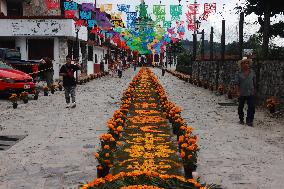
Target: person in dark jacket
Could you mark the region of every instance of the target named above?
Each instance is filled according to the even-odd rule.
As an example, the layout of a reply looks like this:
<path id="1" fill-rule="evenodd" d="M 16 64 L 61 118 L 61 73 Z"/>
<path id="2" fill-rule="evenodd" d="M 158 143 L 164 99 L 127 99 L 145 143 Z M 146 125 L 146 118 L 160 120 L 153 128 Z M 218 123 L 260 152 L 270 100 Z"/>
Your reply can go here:
<path id="1" fill-rule="evenodd" d="M 74 108 L 76 107 L 75 94 L 76 84 L 76 80 L 74 76 L 74 73 L 80 69 L 80 65 L 78 64 L 71 64 L 71 58 L 67 57 L 66 60 L 66 64 L 65 64 L 61 67 L 59 75 L 62 76 L 63 76 L 63 86 L 65 90 L 65 97 L 67 105 L 66 108 L 70 108 L 68 107 Z M 71 96 L 72 100 L 72 104 L 70 107 L 70 94 Z"/>
<path id="2" fill-rule="evenodd" d="M 53 77 L 54 73 L 53 64 L 51 59 L 47 57 L 44 58 L 40 60 L 41 64 L 40 65 L 40 69 L 42 72 L 43 79 L 46 81 L 48 87 L 51 88 L 53 84 L 54 80 L 53 82 Z"/>

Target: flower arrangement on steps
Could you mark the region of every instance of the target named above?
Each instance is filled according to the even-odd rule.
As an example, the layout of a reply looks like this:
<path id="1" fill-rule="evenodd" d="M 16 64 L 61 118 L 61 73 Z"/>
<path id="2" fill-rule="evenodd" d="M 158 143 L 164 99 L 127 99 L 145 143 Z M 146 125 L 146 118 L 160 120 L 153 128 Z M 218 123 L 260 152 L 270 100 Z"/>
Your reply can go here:
<path id="1" fill-rule="evenodd" d="M 225 94 L 227 91 L 228 98 L 231 99 L 235 97 L 233 88 L 231 85 L 228 89 L 226 88 L 225 88 L 224 84 L 220 84 L 216 89 L 215 85 L 216 84 L 207 80 L 201 80 L 196 77 L 192 77 L 189 75 L 188 75 L 175 71 L 168 70 L 166 71 L 177 77 L 180 79 L 185 80 L 181 78 L 189 78 L 188 81 L 190 83 L 199 87 L 204 87 L 205 89 L 209 89 L 211 91 L 217 90 L 217 92 L 221 95 Z"/>
<path id="2" fill-rule="evenodd" d="M 99 78 L 109 75 L 109 73 L 107 72 L 99 72 L 101 73 L 92 74 L 84 76 L 79 77 L 77 83 L 81 85 L 84 83 L 86 83 L 98 78 Z"/>
<path id="3" fill-rule="evenodd" d="M 149 69 L 142 68 L 130 83 L 128 88 L 123 94 L 121 107 L 107 123 L 109 129 L 107 133 L 100 136 L 101 148 L 95 155 L 99 163 L 98 168 L 98 178 L 82 187 L 82 189 L 91 189 L 95 188 L 108 189 L 160 189 L 158 188 L 170 189 L 174 188 L 179 189 L 185 188 L 192 189 L 216 189 L 221 187 L 214 185 L 201 184 L 192 178 L 192 172 L 196 167 L 198 147 L 197 142 L 197 137 L 192 134 L 193 128 L 186 125 L 181 116 L 181 109 L 168 100 L 164 90 L 155 76 Z M 173 139 L 173 132 L 177 135 L 175 141 Z M 183 170 L 179 169 L 184 166 Z"/>

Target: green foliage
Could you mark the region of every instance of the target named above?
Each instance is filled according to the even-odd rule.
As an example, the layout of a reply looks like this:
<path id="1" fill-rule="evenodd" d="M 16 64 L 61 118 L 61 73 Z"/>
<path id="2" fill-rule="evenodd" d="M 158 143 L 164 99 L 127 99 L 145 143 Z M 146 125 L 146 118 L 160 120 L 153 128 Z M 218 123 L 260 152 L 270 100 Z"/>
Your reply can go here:
<path id="1" fill-rule="evenodd" d="M 180 65 L 189 65 L 192 60 L 192 57 L 190 53 L 188 52 L 184 52 L 180 54 L 179 54 L 177 58 L 177 64 Z"/>
<path id="2" fill-rule="evenodd" d="M 269 9 L 269 12 L 271 12 L 270 17 L 272 17 L 279 14 L 283 14 L 284 12 L 284 8 L 281 1 L 277 0 L 246 0 L 246 5 L 244 9 L 247 16 L 253 13 L 257 15 L 258 17 L 258 23 L 259 23 L 261 27 L 260 28 L 259 33 L 263 33 L 264 21 L 264 20 L 263 16 L 266 9 Z M 284 27 L 284 23 L 281 21 L 272 25 L 271 24 L 270 30 L 269 37 L 275 37 L 277 36 L 284 37 L 284 31 L 283 33 Z M 241 7 L 237 7 L 237 9 L 241 9 Z"/>
<path id="3" fill-rule="evenodd" d="M 257 55 L 255 56 L 260 57 L 261 53 L 261 46 L 262 40 L 260 35 L 258 34 L 254 34 L 251 36 L 250 37 L 247 42 L 244 42 L 244 49 L 253 49 L 254 56 L 255 55 Z"/>
<path id="4" fill-rule="evenodd" d="M 277 14 L 283 13 L 284 11 L 284 9 L 281 1 L 277 0 L 246 0 L 246 5 L 245 12 L 248 16 L 249 15 L 253 13 L 254 13 L 259 16 L 262 16 L 264 13 L 265 8 L 266 8 L 269 6 L 271 10 L 271 17 Z"/>
<path id="5" fill-rule="evenodd" d="M 225 50 L 226 48 L 226 54 L 231 55 L 237 55 L 239 52 L 239 43 L 235 41 L 234 41 L 231 43 L 227 44 Z"/>

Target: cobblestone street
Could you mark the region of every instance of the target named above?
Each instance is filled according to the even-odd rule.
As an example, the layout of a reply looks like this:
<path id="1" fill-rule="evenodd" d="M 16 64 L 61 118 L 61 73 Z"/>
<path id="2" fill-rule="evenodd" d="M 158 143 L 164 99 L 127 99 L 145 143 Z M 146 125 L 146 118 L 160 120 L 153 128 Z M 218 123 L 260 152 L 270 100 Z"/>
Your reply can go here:
<path id="1" fill-rule="evenodd" d="M 73 109 L 65 109 L 64 92 L 56 91 L 56 93 L 47 97 L 41 95 L 38 101 L 31 101 L 27 104 L 20 104 L 18 109 L 13 109 L 11 103 L 1 100 L 0 111 L 0 135 L 27 135 L 24 139 L 6 151 L 0 151 L 0 188 L 16 189 L 21 188 L 29 189 L 34 188 L 67 188 L 91 181 L 96 177 L 96 170 L 97 162 L 93 154 L 100 146 L 98 137 L 107 130 L 106 123 L 113 113 L 119 106 L 123 91 L 137 72 L 132 69 L 127 69 L 121 78 L 107 76 L 77 87 L 77 107 Z M 270 117 L 265 111 L 257 109 L 255 127 L 249 127 L 238 124 L 237 107 L 233 106 L 224 107 L 217 104 L 221 102 L 231 102 L 223 96 L 217 96 L 208 90 L 202 89 L 180 80 L 167 73 L 163 78 L 159 69 L 152 69 L 164 87 L 170 100 L 182 108 L 182 116 L 186 119 L 187 123 L 195 128 L 194 133 L 200 137 L 198 141 L 200 148 L 197 172 L 203 182 L 219 184 L 228 189 L 256 189 L 281 188 L 283 181 L 284 163 L 283 122 Z"/>

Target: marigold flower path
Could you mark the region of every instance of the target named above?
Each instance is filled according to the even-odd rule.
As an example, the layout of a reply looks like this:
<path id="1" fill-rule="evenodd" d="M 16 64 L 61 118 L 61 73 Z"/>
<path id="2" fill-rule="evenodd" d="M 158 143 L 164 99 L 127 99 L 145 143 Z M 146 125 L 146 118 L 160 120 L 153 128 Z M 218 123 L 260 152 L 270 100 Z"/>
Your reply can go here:
<path id="1" fill-rule="evenodd" d="M 83 186 L 82 189 L 91 189 L 95 188 L 104 189 L 173 189 L 181 189 L 185 188 L 190 189 L 216 189 L 220 188 L 219 186 L 202 184 L 193 179 L 191 174 L 196 166 L 198 146 L 196 142 L 197 138 L 192 133 L 193 128 L 186 125 L 181 116 L 181 109 L 167 99 L 163 88 L 153 73 L 149 69 L 142 68 L 129 85 L 128 89 L 124 92 L 120 109 L 115 112 L 113 117 L 107 123 L 109 129 L 108 133 L 104 134 L 100 137 L 102 147 L 95 155 L 100 165 L 97 167 L 99 178 Z"/>
<path id="2" fill-rule="evenodd" d="M 114 165 L 113 173 L 116 174 L 120 172 L 145 171 L 156 172 L 160 174 L 167 174 L 182 175 L 183 164 L 177 153 L 178 147 L 176 137 L 174 137 L 168 120 L 164 114 L 160 103 L 158 91 L 154 85 L 151 77 L 147 74 L 144 74 L 138 81 L 135 87 L 131 105 L 130 104 L 129 112 L 127 116 L 125 131 L 121 140 L 124 144 L 122 148 L 118 150 L 115 154 L 116 163 Z"/>

